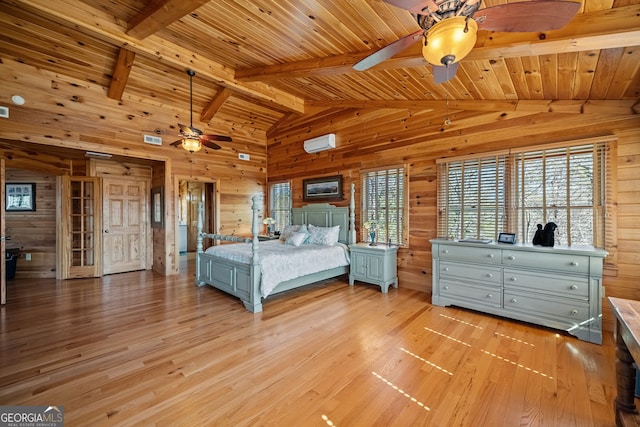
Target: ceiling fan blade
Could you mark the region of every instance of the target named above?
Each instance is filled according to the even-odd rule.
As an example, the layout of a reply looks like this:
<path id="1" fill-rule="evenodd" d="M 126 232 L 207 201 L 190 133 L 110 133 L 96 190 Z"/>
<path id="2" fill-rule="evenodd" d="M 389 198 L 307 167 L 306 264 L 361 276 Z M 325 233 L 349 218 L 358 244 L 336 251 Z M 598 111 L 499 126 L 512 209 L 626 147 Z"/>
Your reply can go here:
<path id="1" fill-rule="evenodd" d="M 182 139 L 180 139 L 170 144 L 172 146 L 177 147 L 181 145 L 182 143 Z"/>
<path id="2" fill-rule="evenodd" d="M 213 142 L 201 139 L 201 144 L 206 147 L 214 150 L 218 150 L 222 148 L 221 146 Z"/>
<path id="3" fill-rule="evenodd" d="M 209 141 L 217 141 L 228 142 L 232 142 L 232 138 L 228 136 L 220 135 L 208 134 L 204 134 L 199 138 L 202 142 Z"/>
<path id="4" fill-rule="evenodd" d="M 394 42 L 382 48 L 353 65 L 353 68 L 358 71 L 364 71 L 390 58 L 404 50 L 422 38 L 424 34 L 424 30 L 419 30 L 415 32 L 397 40 Z"/>
<path id="5" fill-rule="evenodd" d="M 531 1 L 503 4 L 479 10 L 472 16 L 477 22 L 480 30 L 503 32 L 532 32 L 556 30 L 565 26 L 575 15 L 581 7 L 581 2 L 543 0 Z"/>
<path id="6" fill-rule="evenodd" d="M 432 12 L 438 10 L 437 4 L 432 0 L 382 0 L 387 3 L 395 6 L 412 12 L 418 14 L 425 14 L 422 10 L 427 9 Z"/>
<path id="7" fill-rule="evenodd" d="M 433 65 L 433 69 L 434 83 L 439 84 L 443 83 L 455 77 L 459 64 L 459 62 L 457 62 L 447 65 L 449 66 L 439 66 Z"/>
<path id="8" fill-rule="evenodd" d="M 203 133 L 202 131 L 196 128 L 188 126 L 181 124 L 177 124 L 180 128 L 180 132 L 183 134 L 192 135 L 202 135 Z"/>

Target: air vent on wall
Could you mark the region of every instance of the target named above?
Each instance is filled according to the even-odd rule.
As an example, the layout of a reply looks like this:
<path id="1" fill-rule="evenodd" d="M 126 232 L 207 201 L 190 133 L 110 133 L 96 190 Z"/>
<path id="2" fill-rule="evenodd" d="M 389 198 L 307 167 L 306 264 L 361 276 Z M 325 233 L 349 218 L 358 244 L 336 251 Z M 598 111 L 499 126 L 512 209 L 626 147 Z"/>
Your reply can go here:
<path id="1" fill-rule="evenodd" d="M 0 106 L 0 118 L 9 118 L 9 109 L 8 107 Z"/>
<path id="2" fill-rule="evenodd" d="M 146 135 L 145 133 L 144 138 L 144 142 L 149 144 L 158 145 L 162 145 L 162 138 L 156 136 Z"/>
<path id="3" fill-rule="evenodd" d="M 314 153 L 334 148 L 336 147 L 336 135 L 332 133 L 307 140 L 304 141 L 304 148 L 307 153 Z"/>

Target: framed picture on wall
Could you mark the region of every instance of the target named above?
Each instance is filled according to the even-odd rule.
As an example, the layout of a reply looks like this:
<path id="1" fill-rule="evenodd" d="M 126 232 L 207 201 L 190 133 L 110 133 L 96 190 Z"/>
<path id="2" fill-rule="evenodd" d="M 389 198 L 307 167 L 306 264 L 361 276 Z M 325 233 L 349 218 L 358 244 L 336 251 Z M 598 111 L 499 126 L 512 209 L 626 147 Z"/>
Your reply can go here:
<path id="1" fill-rule="evenodd" d="M 163 187 L 161 186 L 152 188 L 151 193 L 151 221 L 152 227 L 157 228 L 163 228 Z"/>
<path id="2" fill-rule="evenodd" d="M 36 183 L 5 183 L 5 211 L 9 212 L 12 211 L 36 211 Z"/>
<path id="3" fill-rule="evenodd" d="M 337 175 L 335 176 L 323 177 L 303 180 L 303 201 L 319 201 L 342 200 L 342 175 Z"/>

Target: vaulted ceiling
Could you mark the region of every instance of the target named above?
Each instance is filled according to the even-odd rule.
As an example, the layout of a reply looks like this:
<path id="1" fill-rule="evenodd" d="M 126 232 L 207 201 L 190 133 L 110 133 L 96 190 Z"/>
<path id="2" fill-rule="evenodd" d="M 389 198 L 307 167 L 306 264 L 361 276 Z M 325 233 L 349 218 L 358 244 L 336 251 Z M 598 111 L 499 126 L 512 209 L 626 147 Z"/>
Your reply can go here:
<path id="1" fill-rule="evenodd" d="M 640 0 L 584 0 L 577 15 L 563 29 L 541 33 L 503 33 L 480 31 L 474 50 L 462 61 L 455 78 L 441 85 L 434 84 L 431 66 L 422 59 L 420 42 L 368 71 L 354 71 L 351 65 L 376 50 L 420 29 L 412 13 L 379 0 L 209 0 L 110 0 L 0 0 L 0 57 L 66 76 L 105 89 L 105 97 L 125 102 L 132 99 L 168 113 L 149 117 L 146 132 L 175 132 L 174 116 L 189 121 L 183 112 L 189 109 L 189 82 L 186 69 L 194 69 L 194 124 L 206 123 L 206 130 L 238 137 L 265 141 L 288 119 L 329 109 L 365 108 L 376 107 L 417 109 L 440 108 L 493 111 L 603 111 L 635 115 L 640 108 Z M 507 2 L 498 0 L 486 0 L 481 8 Z"/>

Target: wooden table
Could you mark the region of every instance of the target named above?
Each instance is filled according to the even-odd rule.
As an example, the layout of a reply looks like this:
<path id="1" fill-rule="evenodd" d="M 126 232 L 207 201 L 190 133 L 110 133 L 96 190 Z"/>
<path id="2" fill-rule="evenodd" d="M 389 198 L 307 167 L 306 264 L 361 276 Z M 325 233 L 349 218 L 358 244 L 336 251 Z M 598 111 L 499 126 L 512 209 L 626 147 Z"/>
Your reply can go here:
<path id="1" fill-rule="evenodd" d="M 617 395 L 614 403 L 616 426 L 640 426 L 640 418 L 636 407 L 634 394 L 636 379 L 636 370 L 633 364 L 635 359 L 640 364 L 640 301 L 609 297 L 609 301 L 616 316 L 616 328 L 615 332 L 616 348 L 616 369 Z"/>

